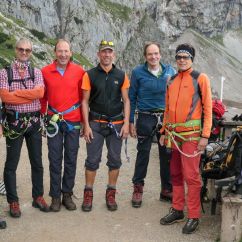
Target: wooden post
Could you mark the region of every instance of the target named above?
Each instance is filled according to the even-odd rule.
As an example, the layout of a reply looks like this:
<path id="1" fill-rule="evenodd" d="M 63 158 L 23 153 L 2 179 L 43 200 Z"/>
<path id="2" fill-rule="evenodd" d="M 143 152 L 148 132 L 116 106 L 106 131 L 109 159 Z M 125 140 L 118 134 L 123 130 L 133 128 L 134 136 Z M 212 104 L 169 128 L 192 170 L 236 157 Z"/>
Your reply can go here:
<path id="1" fill-rule="evenodd" d="M 220 241 L 223 242 L 240 242 L 242 234 L 242 224 L 241 220 L 242 214 L 242 202 L 241 195 L 234 195 L 230 194 L 227 196 L 222 198 L 222 215 L 221 232 L 221 236 Z"/>

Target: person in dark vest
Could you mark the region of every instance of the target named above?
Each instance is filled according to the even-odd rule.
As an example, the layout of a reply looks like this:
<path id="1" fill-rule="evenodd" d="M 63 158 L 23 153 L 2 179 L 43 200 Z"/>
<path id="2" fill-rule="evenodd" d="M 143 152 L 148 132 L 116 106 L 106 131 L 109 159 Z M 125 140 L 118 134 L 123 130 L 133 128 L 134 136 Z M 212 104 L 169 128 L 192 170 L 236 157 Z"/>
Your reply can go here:
<path id="1" fill-rule="evenodd" d="M 49 129 L 56 128 L 57 133 L 47 136 L 48 148 L 48 152 L 50 176 L 50 189 L 49 194 L 52 199 L 50 207 L 51 211 L 56 212 L 60 211 L 62 203 L 67 210 L 76 210 L 76 205 L 72 198 L 76 172 L 77 157 L 79 146 L 80 133 L 82 118 L 80 106 L 82 93 L 81 88 L 83 74 L 85 72 L 81 66 L 76 64 L 71 61 L 72 54 L 70 42 L 64 39 L 59 39 L 54 48 L 56 60 L 42 69 L 46 89 L 44 97 L 41 101 L 42 106 L 41 111 L 43 114 L 47 114 L 47 119 L 49 118 L 57 125 L 53 126 L 47 126 L 47 131 L 51 134 Z M 64 159 L 64 163 L 63 176 L 62 173 L 62 162 Z"/>
<path id="2" fill-rule="evenodd" d="M 160 43 L 150 41 L 145 43 L 144 50 L 145 63 L 137 66 L 132 72 L 131 79 L 131 86 L 129 92 L 131 106 L 130 123 L 130 132 L 131 136 L 138 139 L 137 150 L 137 154 L 134 174 L 132 180 L 134 187 L 132 199 L 132 206 L 137 208 L 141 206 L 142 202 L 143 189 L 149 161 L 149 157 L 153 138 L 155 135 L 159 141 L 160 136 L 159 129 L 161 128 L 165 106 L 165 98 L 167 81 L 175 74 L 175 70 L 169 65 L 161 63 L 161 56 Z M 160 165 L 160 171 L 161 187 L 160 200 L 166 200 L 171 201 L 172 195 L 172 188 L 170 180 L 169 159 L 165 146 L 161 146 L 158 142 L 158 146 Z M 134 123 L 135 111 L 138 113 L 136 123 Z"/>
<path id="3" fill-rule="evenodd" d="M 15 52 L 16 57 L 11 66 L 0 71 L 0 96 L 4 104 L 4 108 L 6 117 L 6 122 L 4 122 L 4 134 L 6 138 L 7 155 L 4 170 L 4 180 L 7 198 L 10 208 L 10 215 L 16 218 L 21 216 L 21 212 L 16 187 L 16 172 L 24 139 L 25 139 L 31 166 L 32 192 L 33 201 L 31 206 L 38 208 L 42 211 L 47 212 L 49 211 L 49 207 L 46 203 L 43 197 L 44 190 L 43 187 L 43 176 L 42 153 L 42 139 L 40 121 L 40 109 L 41 107 L 39 99 L 43 97 L 44 93 L 44 86 L 42 74 L 40 70 L 31 66 L 30 59 L 32 51 L 32 44 L 30 40 L 22 38 L 16 42 Z"/>
<path id="4" fill-rule="evenodd" d="M 130 104 L 128 96 L 129 80 L 126 74 L 115 66 L 113 63 L 115 57 L 114 46 L 113 42 L 109 41 L 101 41 L 97 55 L 98 55 L 100 62 L 96 67 L 90 70 L 84 75 L 82 87 L 83 91 L 83 97 L 82 106 L 84 126 L 84 139 L 86 140 L 87 156 L 85 163 L 85 169 L 86 183 L 84 191 L 84 197 L 82 207 L 82 211 L 91 211 L 92 207 L 93 193 L 93 187 L 97 170 L 101 161 L 102 151 L 104 142 L 105 140 L 108 152 L 107 153 L 108 178 L 108 182 L 106 192 L 106 203 L 108 210 L 112 211 L 117 210 L 117 204 L 115 200 L 116 185 L 121 165 L 121 155 L 122 139 L 128 138 L 129 130 L 129 122 Z"/>

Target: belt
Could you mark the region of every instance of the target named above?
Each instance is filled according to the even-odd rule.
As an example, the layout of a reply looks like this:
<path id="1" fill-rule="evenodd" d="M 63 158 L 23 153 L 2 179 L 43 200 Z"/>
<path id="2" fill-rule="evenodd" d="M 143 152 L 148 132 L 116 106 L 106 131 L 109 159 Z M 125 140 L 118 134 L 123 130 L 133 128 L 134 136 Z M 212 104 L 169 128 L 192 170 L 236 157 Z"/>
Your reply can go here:
<path id="1" fill-rule="evenodd" d="M 123 113 L 121 113 L 117 115 L 113 116 L 109 116 L 102 114 L 97 113 L 93 111 L 90 111 L 89 114 L 89 119 L 92 120 L 100 120 L 109 122 L 116 121 L 122 121 L 124 118 Z"/>

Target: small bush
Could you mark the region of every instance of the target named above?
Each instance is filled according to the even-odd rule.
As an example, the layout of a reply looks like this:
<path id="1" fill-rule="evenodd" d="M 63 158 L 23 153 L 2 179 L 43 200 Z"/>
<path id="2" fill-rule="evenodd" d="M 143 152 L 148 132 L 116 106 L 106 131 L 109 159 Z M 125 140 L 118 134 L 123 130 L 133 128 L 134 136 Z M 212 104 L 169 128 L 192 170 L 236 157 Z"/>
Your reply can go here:
<path id="1" fill-rule="evenodd" d="M 4 59 L 0 57 L 0 64 L 1 68 L 3 68 L 9 65 L 11 63 L 8 62 Z"/>
<path id="2" fill-rule="evenodd" d="M 9 36 L 6 34 L 2 32 L 0 32 L 0 44 L 3 43 L 9 39 Z"/>
<path id="3" fill-rule="evenodd" d="M 35 55 L 38 59 L 42 60 L 45 60 L 46 58 L 46 52 L 42 51 L 40 52 L 36 53 L 38 52 L 32 54 L 34 54 L 34 57 Z"/>
<path id="4" fill-rule="evenodd" d="M 46 35 L 42 32 L 40 32 L 34 29 L 31 29 L 30 32 L 41 41 L 45 38 L 46 38 Z"/>

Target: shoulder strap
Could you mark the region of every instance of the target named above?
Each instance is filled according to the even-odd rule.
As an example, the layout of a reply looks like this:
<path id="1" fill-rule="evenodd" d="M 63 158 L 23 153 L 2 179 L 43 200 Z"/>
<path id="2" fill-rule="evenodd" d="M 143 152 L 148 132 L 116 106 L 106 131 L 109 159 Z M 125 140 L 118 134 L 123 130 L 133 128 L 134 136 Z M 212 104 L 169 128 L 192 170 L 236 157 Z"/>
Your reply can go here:
<path id="1" fill-rule="evenodd" d="M 198 79 L 200 75 L 200 72 L 199 72 L 195 70 L 193 70 L 190 74 L 192 77 L 194 81 L 195 79 L 197 83 L 198 81 Z M 202 99 L 202 95 L 201 90 L 199 84 L 198 85 L 198 93 L 200 97 L 200 99 Z"/>
<path id="2" fill-rule="evenodd" d="M 32 81 L 33 83 L 35 78 L 34 71 L 34 67 L 31 65 L 29 65 L 28 68 L 28 73 L 29 71 L 30 78 Z"/>
<path id="3" fill-rule="evenodd" d="M 171 85 L 174 80 L 178 75 L 178 73 L 177 73 L 171 77 L 168 81 L 167 84 L 167 88 Z"/>
<path id="4" fill-rule="evenodd" d="M 195 92 L 192 99 L 192 105 L 189 113 L 187 117 L 187 121 L 191 119 L 191 117 L 196 107 L 197 103 L 200 100 L 198 99 L 202 100 L 202 95 L 201 90 L 199 85 L 198 80 L 200 73 L 200 72 L 194 70 L 189 74 L 192 76 L 192 80 Z"/>
<path id="5" fill-rule="evenodd" d="M 13 80 L 13 72 L 11 66 L 6 66 L 5 69 L 7 73 L 9 87 L 10 87 Z"/>
<path id="6" fill-rule="evenodd" d="M 6 66 L 5 69 L 7 73 L 9 87 L 11 86 L 12 82 L 16 81 L 15 82 L 21 81 L 24 84 L 23 82 L 25 81 L 22 79 L 13 79 L 13 71 L 11 67 L 12 66 Z M 35 77 L 34 72 L 34 66 L 33 68 L 30 64 L 28 67 L 29 77 L 26 79 L 31 79 L 34 84 Z"/>

